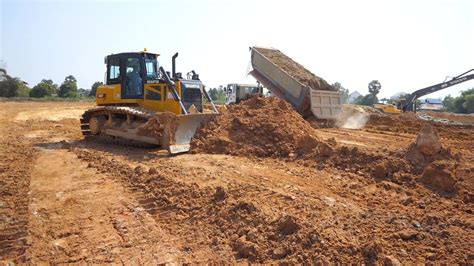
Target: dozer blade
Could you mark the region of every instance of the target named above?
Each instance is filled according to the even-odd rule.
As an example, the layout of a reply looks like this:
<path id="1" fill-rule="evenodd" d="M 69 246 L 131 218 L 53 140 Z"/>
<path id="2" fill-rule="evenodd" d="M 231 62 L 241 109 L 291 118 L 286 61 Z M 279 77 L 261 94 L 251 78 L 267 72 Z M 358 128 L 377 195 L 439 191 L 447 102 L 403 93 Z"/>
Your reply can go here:
<path id="1" fill-rule="evenodd" d="M 173 122 L 169 121 L 166 124 L 168 136 L 164 136 L 168 138 L 168 140 L 164 139 L 163 143 L 163 147 L 168 149 L 170 154 L 174 154 L 186 152 L 190 150 L 190 144 L 191 140 L 195 134 L 197 129 L 204 123 L 208 121 L 213 117 L 219 115 L 214 113 L 204 114 L 200 113 L 198 114 L 192 114 L 182 115 L 176 116 Z"/>

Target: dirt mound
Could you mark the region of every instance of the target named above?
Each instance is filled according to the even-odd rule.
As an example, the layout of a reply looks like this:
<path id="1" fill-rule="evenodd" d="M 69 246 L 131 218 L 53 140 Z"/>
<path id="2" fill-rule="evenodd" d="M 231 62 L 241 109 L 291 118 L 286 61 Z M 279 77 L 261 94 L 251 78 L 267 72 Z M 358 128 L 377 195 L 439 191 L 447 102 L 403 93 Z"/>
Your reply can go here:
<path id="1" fill-rule="evenodd" d="M 465 177 L 469 176 L 470 170 L 467 170 L 459 165 L 461 159 L 461 155 L 443 147 L 438 134 L 434 127 L 428 124 L 425 124 L 414 142 L 408 148 L 404 157 L 412 166 L 411 174 L 418 175 L 417 181 L 435 191 L 441 194 L 451 194 L 456 192 L 463 195 L 465 201 L 470 201 L 471 194 L 469 192 L 470 188 L 469 179 Z"/>
<path id="2" fill-rule="evenodd" d="M 319 77 L 312 73 L 301 65 L 290 58 L 278 50 L 261 48 L 254 48 L 259 52 L 263 54 L 266 57 L 272 62 L 285 71 L 291 76 L 296 79 L 301 83 L 310 87 L 315 90 L 326 90 L 332 91 L 336 90 L 323 79 Z"/>
<path id="3" fill-rule="evenodd" d="M 421 176 L 418 180 L 425 185 L 435 190 L 446 193 L 451 193 L 455 191 L 456 178 L 455 177 L 452 170 L 453 166 L 451 163 L 441 162 L 433 162 L 425 168 Z"/>
<path id="4" fill-rule="evenodd" d="M 436 132 L 432 126 L 426 125 L 422 128 L 422 129 L 416 140 L 415 145 L 420 152 L 424 155 L 428 156 L 432 156 L 440 152 L 442 148 L 438 133 Z"/>
<path id="5" fill-rule="evenodd" d="M 451 151 L 443 148 L 440 141 L 439 136 L 437 132 L 434 127 L 426 123 L 422 128 L 416 139 L 416 141 L 409 146 L 406 153 L 406 158 L 414 164 L 422 167 L 436 160 L 445 159 L 449 159 L 453 158 Z"/>
<path id="6" fill-rule="evenodd" d="M 387 131 L 406 133 L 416 134 L 421 128 L 424 122 L 419 119 L 418 118 L 415 113 L 407 112 L 402 114 L 396 115 L 392 114 L 374 113 L 370 114 L 370 117 L 367 126 L 378 129 L 378 130 Z"/>
<path id="7" fill-rule="evenodd" d="M 275 98 L 267 98 L 255 96 L 237 105 L 230 106 L 227 112 L 217 117 L 199 129 L 191 143 L 191 150 L 195 153 L 221 153 L 235 155 L 245 155 L 271 157 L 292 157 L 298 152 L 307 152 L 317 146 L 320 142 L 313 128 L 285 101 Z"/>

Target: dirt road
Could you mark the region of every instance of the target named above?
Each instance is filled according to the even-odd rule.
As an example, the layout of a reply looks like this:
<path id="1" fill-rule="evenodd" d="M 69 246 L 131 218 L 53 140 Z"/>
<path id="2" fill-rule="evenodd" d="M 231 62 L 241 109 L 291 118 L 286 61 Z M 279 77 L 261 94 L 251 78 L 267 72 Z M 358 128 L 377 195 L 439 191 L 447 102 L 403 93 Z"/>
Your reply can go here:
<path id="1" fill-rule="evenodd" d="M 412 175 L 375 178 L 370 160 L 357 161 L 357 167 L 341 161 L 334 163 L 309 159 L 246 157 L 221 154 L 187 154 L 169 157 L 164 151 L 120 146 L 97 140 L 84 140 L 80 133 L 78 116 L 90 103 L 0 103 L 0 262 L 24 262 L 36 264 L 42 262 L 65 263 L 69 262 L 114 263 L 278 262 L 409 263 L 474 263 L 473 172 L 474 140 L 472 127 L 438 127 L 443 145 L 459 156 L 453 172 L 460 188 L 455 192 L 443 193 L 419 182 Z M 376 121 L 361 130 L 335 129 L 317 129 L 319 139 L 333 141 L 351 151 L 356 147 L 360 154 L 396 160 L 415 140 L 419 129 L 407 124 L 395 125 L 393 120 L 388 128 Z"/>

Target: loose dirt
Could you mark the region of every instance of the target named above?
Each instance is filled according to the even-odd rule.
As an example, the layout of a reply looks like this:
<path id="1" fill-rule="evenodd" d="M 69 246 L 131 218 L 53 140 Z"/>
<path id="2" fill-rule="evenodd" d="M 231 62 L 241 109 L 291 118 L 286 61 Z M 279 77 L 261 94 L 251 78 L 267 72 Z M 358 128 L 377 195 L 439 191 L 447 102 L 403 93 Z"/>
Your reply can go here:
<path id="1" fill-rule="evenodd" d="M 258 95 L 237 105 L 230 106 L 226 112 L 212 120 L 212 121 L 198 131 L 191 144 L 191 148 L 194 153 L 220 153 L 236 155 L 255 156 L 292 157 L 298 152 L 304 152 L 309 149 L 314 148 L 318 143 L 318 138 L 315 131 L 298 113 L 294 111 L 290 104 L 277 98 L 265 98 Z"/>
<path id="2" fill-rule="evenodd" d="M 261 53 L 276 65 L 282 69 L 290 75 L 301 83 L 310 87 L 315 90 L 328 90 L 332 91 L 336 90 L 323 79 L 315 75 L 298 63 L 278 50 L 273 49 L 259 48 L 257 46 L 256 50 Z"/>
<path id="3" fill-rule="evenodd" d="M 31 263 L 89 263 L 144 264 L 167 263 L 269 263 L 446 264 L 472 264 L 474 259 L 473 240 L 474 142 L 471 127 L 430 123 L 408 115 L 392 117 L 376 117 L 361 129 L 325 128 L 314 129 L 275 100 L 255 98 L 252 104 L 248 103 L 220 117 L 223 123 L 208 127 L 209 139 L 199 138 L 199 153 L 170 156 L 162 150 L 118 146 L 98 140 L 84 140 L 80 132 L 78 120 L 64 119 L 53 121 L 37 117 L 26 120 L 15 119 L 16 114 L 42 108 L 54 108 L 58 114 L 88 107 L 80 103 L 0 103 L 0 262 Z M 411 147 L 417 147 L 417 136 L 428 133 L 438 137 L 441 149 L 435 144 L 434 155 L 424 163 L 417 163 L 407 158 Z M 236 153 L 215 143 L 222 133 L 230 134 L 225 144 L 237 148 Z M 313 145 L 298 145 L 309 135 Z M 436 157 L 444 150 L 450 153 L 448 157 Z M 431 124 L 434 130 L 422 129 L 426 123 Z M 270 142 L 276 131 L 281 139 Z M 236 141 L 250 134 L 251 140 Z M 286 141 L 290 142 L 284 148 L 278 148 Z M 277 114 L 281 118 L 272 118 L 269 114 Z M 265 148 L 268 143 L 278 147 Z M 218 151 L 206 150 L 214 146 Z M 261 138 L 263 145 L 255 140 Z"/>
<path id="4" fill-rule="evenodd" d="M 426 114 L 435 119 L 445 120 L 445 121 L 449 122 L 451 121 L 465 124 L 466 125 L 474 125 L 474 114 L 458 114 L 442 112 L 423 112 L 421 113 Z"/>

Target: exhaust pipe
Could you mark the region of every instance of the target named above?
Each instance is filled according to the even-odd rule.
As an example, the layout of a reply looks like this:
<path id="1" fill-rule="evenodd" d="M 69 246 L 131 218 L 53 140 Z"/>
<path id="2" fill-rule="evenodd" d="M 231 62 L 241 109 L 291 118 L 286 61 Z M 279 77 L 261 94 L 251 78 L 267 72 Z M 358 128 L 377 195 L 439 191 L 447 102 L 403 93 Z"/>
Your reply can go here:
<path id="1" fill-rule="evenodd" d="M 178 56 L 178 52 L 176 52 L 172 57 L 172 78 L 176 78 L 176 65 L 175 61 L 177 56 Z"/>

